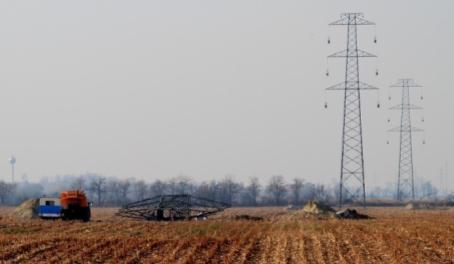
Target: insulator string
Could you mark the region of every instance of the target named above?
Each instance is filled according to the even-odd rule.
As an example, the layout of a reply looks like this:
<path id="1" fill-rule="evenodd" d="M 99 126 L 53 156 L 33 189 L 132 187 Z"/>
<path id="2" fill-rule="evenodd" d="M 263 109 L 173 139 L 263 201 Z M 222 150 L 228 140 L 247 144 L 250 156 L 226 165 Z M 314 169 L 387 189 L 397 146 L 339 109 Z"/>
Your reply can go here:
<path id="1" fill-rule="evenodd" d="M 380 108 L 380 92 L 381 91 L 377 90 L 377 108 Z"/>
<path id="2" fill-rule="evenodd" d="M 325 100 L 324 105 L 325 110 L 328 106 L 327 99 L 327 92 L 325 89 L 324 94 Z"/>
<path id="3" fill-rule="evenodd" d="M 378 62 L 378 58 L 376 58 L 375 61 L 375 76 L 378 76 L 379 75 Z"/>
<path id="4" fill-rule="evenodd" d="M 377 44 L 378 40 L 377 39 L 377 32 L 376 25 L 374 25 L 374 41 L 373 39 L 374 44 Z"/>
<path id="5" fill-rule="evenodd" d="M 330 69 L 329 64 L 329 58 L 326 58 L 326 76 L 329 77 L 329 67 Z"/>

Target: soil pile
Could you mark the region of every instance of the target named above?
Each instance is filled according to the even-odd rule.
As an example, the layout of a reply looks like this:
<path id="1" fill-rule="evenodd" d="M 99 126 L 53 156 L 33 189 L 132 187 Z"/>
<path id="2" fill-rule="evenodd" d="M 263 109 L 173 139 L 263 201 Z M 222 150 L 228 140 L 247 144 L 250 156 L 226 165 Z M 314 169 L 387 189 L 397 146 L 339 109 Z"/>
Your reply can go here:
<path id="1" fill-rule="evenodd" d="M 287 208 L 287 210 L 292 211 L 297 210 L 301 210 L 302 208 L 302 206 L 300 205 L 289 205 Z"/>
<path id="2" fill-rule="evenodd" d="M 14 210 L 12 213 L 13 216 L 18 218 L 25 219 L 30 219 L 37 218 L 38 216 L 38 210 L 39 200 L 37 199 L 29 199 L 31 200 L 27 200 L 20 205 L 16 208 Z"/>
<path id="3" fill-rule="evenodd" d="M 426 202 L 409 202 L 405 207 L 405 209 L 410 210 L 415 210 L 430 209 L 434 209 L 435 207 L 434 205 Z"/>
<path id="4" fill-rule="evenodd" d="M 263 221 L 264 219 L 263 217 L 247 215 L 237 215 L 233 216 L 233 219 L 236 220 L 241 220 L 258 221 Z"/>
<path id="5" fill-rule="evenodd" d="M 333 215 L 335 212 L 335 210 L 329 206 L 320 202 L 314 201 L 315 200 L 310 200 L 303 208 L 303 212 L 308 214 L 319 215 Z"/>
<path id="6" fill-rule="evenodd" d="M 347 207 L 347 209 L 336 212 L 336 217 L 339 219 L 369 219 L 371 218 L 367 215 L 362 214 L 358 213 L 355 209 L 348 209 Z"/>

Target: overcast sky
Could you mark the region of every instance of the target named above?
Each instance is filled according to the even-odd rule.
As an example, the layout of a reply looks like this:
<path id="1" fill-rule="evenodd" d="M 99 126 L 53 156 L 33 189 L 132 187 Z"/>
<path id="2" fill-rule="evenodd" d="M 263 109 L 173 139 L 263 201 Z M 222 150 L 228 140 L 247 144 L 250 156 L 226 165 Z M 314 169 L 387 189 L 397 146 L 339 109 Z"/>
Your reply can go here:
<path id="1" fill-rule="evenodd" d="M 414 125 L 426 129 L 426 145 L 421 145 L 422 135 L 413 137 L 416 175 L 440 184 L 440 169 L 447 162 L 449 171 L 454 171 L 454 118 L 453 111 L 454 57 L 452 49 L 454 41 L 454 2 L 450 0 L 426 1 L 363 1 L 242 0 L 116 1 L 60 1 L 9 0 L 0 3 L 0 133 L 0 178 L 10 180 L 9 155 L 16 154 L 18 177 L 26 173 L 31 181 L 46 176 L 92 172 L 124 178 L 134 177 L 152 181 L 159 178 L 166 179 L 183 174 L 198 180 L 221 179 L 228 173 L 240 181 L 254 175 L 265 180 L 272 175 L 281 174 L 287 178 L 302 177 L 310 181 L 330 183 L 338 179 L 340 165 L 342 93 L 329 93 L 327 111 L 323 106 L 325 98 L 324 88 L 343 80 L 345 61 L 329 62 L 331 77 L 326 78 L 327 55 L 345 48 L 345 28 L 328 29 L 327 24 L 338 19 L 341 12 L 363 12 L 366 18 L 377 23 L 377 27 L 362 27 L 359 32 L 359 47 L 379 56 L 378 60 L 362 60 L 360 69 L 362 81 L 381 87 L 382 109 L 376 109 L 377 93 L 369 92 L 363 94 L 366 186 L 380 185 L 397 180 L 398 134 L 387 136 L 386 130 L 398 124 L 399 115 L 386 109 L 399 101 L 399 90 L 392 90 L 392 103 L 387 100 L 388 88 L 397 78 L 411 77 L 424 86 L 424 101 L 419 101 L 419 91 L 414 91 L 413 101 L 424 106 L 425 123 L 421 123 L 422 112 L 414 115 Z M 327 45 L 327 36 L 332 38 L 332 45 Z M 380 71 L 378 78 L 374 74 L 376 66 Z M 378 44 L 372 43 L 376 31 Z"/>

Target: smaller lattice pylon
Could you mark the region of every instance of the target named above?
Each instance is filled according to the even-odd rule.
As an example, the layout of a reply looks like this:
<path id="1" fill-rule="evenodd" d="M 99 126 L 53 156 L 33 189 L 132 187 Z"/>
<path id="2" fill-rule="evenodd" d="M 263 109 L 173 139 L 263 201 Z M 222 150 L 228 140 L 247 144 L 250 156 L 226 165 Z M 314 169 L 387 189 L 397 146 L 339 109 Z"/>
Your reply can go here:
<path id="1" fill-rule="evenodd" d="M 412 126 L 411 113 L 412 110 L 422 110 L 423 108 L 417 105 L 411 104 L 410 89 L 411 88 L 423 87 L 414 82 L 412 79 L 399 79 L 397 83 L 390 86 L 390 87 L 401 88 L 402 94 L 401 104 L 388 108 L 391 110 L 400 110 L 401 113 L 400 126 L 388 130 L 388 132 L 396 132 L 400 133 L 399 161 L 396 196 L 397 200 L 401 201 L 409 198 L 413 200 L 415 199 L 414 168 L 413 157 L 413 149 L 412 132 L 422 132 L 425 130 Z"/>

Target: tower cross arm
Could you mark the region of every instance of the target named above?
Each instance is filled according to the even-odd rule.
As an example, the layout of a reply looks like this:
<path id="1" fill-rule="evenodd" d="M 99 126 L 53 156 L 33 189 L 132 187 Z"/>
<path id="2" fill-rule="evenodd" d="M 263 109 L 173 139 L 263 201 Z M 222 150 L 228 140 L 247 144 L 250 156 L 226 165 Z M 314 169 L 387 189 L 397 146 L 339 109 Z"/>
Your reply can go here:
<path id="1" fill-rule="evenodd" d="M 354 50 L 345 50 L 337 52 L 328 56 L 328 58 L 337 58 L 354 57 L 377 57 L 377 56 L 368 52 L 358 49 Z"/>
<path id="2" fill-rule="evenodd" d="M 345 81 L 347 82 L 342 82 L 338 84 L 326 88 L 327 91 L 342 90 L 378 90 L 379 88 L 373 86 L 363 82 L 359 82 Z"/>
<path id="3" fill-rule="evenodd" d="M 397 88 L 408 87 L 424 87 L 420 85 L 415 83 L 412 79 L 401 79 L 396 83 L 395 84 L 388 86 L 391 87 Z"/>
<path id="4" fill-rule="evenodd" d="M 394 127 L 396 128 L 389 129 L 388 132 L 423 132 L 424 130 L 420 128 L 414 127 L 403 128 L 399 127 Z"/>
<path id="5" fill-rule="evenodd" d="M 330 26 L 349 25 L 375 25 L 375 23 L 367 20 L 362 17 L 364 16 L 360 13 L 345 13 L 341 15 L 341 19 L 340 19 L 329 24 Z"/>
<path id="6" fill-rule="evenodd" d="M 400 104 L 389 108 L 391 110 L 400 110 L 404 109 L 404 110 L 408 109 L 413 110 L 423 110 L 423 107 L 411 104 L 407 105 L 404 105 Z"/>

